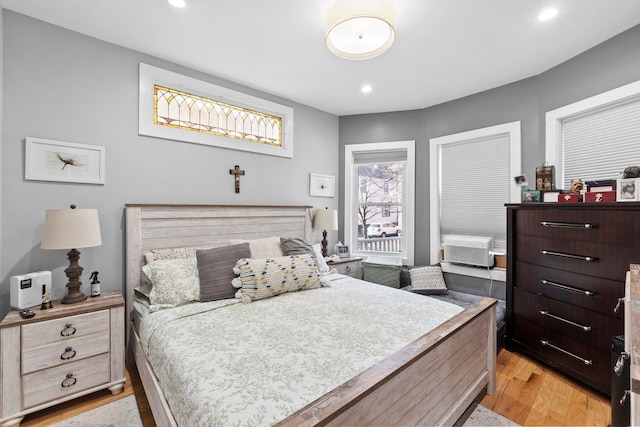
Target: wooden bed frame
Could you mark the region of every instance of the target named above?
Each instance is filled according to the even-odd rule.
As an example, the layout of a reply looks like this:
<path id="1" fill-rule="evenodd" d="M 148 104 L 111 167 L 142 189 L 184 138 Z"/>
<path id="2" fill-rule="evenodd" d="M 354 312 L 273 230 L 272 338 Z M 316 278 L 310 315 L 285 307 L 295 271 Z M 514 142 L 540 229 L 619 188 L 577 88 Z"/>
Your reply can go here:
<path id="1" fill-rule="evenodd" d="M 344 425 L 452 425 L 485 388 L 488 395 L 493 393 L 495 385 L 496 343 L 496 299 L 486 298 L 355 377 L 280 422 L 280 426 Z M 226 245 L 231 238 L 253 239 L 274 236 L 311 238 L 311 206 L 225 206 L 203 205 L 126 205 L 126 320 L 131 329 L 127 331 L 129 356 L 134 358 L 156 423 L 163 426 L 177 425 L 155 375 L 142 349 L 139 338 L 132 324 L 134 288 L 141 283 L 141 268 L 144 263 L 144 253 L 154 249 L 177 247 L 212 247 Z"/>

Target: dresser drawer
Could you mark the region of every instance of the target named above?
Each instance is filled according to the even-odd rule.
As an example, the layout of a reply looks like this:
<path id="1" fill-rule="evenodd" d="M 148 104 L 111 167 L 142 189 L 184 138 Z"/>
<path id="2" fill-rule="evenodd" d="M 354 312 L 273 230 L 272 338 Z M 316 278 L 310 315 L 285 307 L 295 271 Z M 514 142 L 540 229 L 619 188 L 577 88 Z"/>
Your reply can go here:
<path id="1" fill-rule="evenodd" d="M 586 379 L 600 390 L 606 393 L 610 393 L 610 375 L 611 350 L 604 351 L 579 341 L 521 317 L 514 316 L 514 339 L 554 367 L 568 369 L 573 375 L 578 374 L 582 379 Z"/>
<path id="2" fill-rule="evenodd" d="M 640 222 L 636 220 L 639 212 L 612 210 L 608 211 L 590 210 L 551 210 L 542 210 L 519 211 L 516 216 L 514 232 L 521 234 L 559 239 L 631 245 L 636 244 L 638 234 L 640 234 Z"/>
<path id="3" fill-rule="evenodd" d="M 361 278 L 360 270 L 359 268 L 360 262 L 351 262 L 347 263 L 336 264 L 331 267 L 336 269 L 337 273 L 350 276 L 356 278 Z"/>
<path id="4" fill-rule="evenodd" d="M 588 276 L 556 269 L 542 267 L 522 262 L 515 262 L 514 286 L 531 292 L 540 294 L 578 306 L 619 318 L 623 317 L 624 304 L 620 305 L 618 313 L 613 313 L 619 298 L 624 296 L 624 282 L 612 280 L 592 276 Z"/>
<path id="5" fill-rule="evenodd" d="M 22 326 L 22 347 L 23 351 L 28 349 L 39 348 L 49 344 L 66 341 L 99 333 L 109 334 L 109 309 L 95 312 L 70 316 L 63 318 L 39 322 Z"/>
<path id="6" fill-rule="evenodd" d="M 603 244 L 584 241 L 567 240 L 532 236 L 520 236 L 515 241 L 514 254 L 515 260 L 546 267 L 620 281 L 624 281 L 625 273 L 629 268 L 629 260 L 635 258 L 640 259 L 640 246 L 630 247 L 632 246 L 623 247 L 616 245 Z"/>
<path id="7" fill-rule="evenodd" d="M 513 307 L 514 315 L 524 318 L 545 328 L 570 337 L 605 351 L 609 351 L 611 346 L 611 338 L 615 335 L 623 334 L 624 328 L 623 319 L 613 319 L 608 316 L 528 292 L 515 288 L 514 293 L 514 302 Z"/>
<path id="8" fill-rule="evenodd" d="M 23 400 L 23 409 L 80 392 L 84 390 L 110 382 L 109 355 L 108 353 L 66 364 L 22 376 Z"/>
<path id="9" fill-rule="evenodd" d="M 72 363 L 78 360 L 99 354 L 108 352 L 110 349 L 110 337 L 107 331 L 83 337 L 69 339 L 64 342 L 56 342 L 37 348 L 31 348 L 22 352 L 22 373 L 25 374 L 42 369 L 60 365 Z"/>

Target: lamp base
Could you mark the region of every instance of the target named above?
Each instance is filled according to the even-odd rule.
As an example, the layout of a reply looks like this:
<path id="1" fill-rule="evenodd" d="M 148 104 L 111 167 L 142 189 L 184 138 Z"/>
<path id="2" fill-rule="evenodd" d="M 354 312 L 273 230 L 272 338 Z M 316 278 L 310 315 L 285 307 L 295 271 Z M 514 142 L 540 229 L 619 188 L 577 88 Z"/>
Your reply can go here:
<path id="1" fill-rule="evenodd" d="M 67 254 L 70 264 L 68 268 L 64 270 L 69 280 L 66 286 L 68 290 L 68 292 L 61 301 L 62 304 L 72 304 L 81 302 L 86 300 L 87 296 L 80 290 L 81 282 L 79 279 L 82 273 L 83 269 L 78 263 L 80 252 L 75 249 L 71 249 Z"/>
<path id="2" fill-rule="evenodd" d="M 323 257 L 327 257 L 328 255 L 327 244 L 328 246 L 327 233 L 328 235 L 327 230 L 323 230 L 322 237 L 323 235 L 323 240 L 321 241 L 322 247 L 322 253 Z"/>

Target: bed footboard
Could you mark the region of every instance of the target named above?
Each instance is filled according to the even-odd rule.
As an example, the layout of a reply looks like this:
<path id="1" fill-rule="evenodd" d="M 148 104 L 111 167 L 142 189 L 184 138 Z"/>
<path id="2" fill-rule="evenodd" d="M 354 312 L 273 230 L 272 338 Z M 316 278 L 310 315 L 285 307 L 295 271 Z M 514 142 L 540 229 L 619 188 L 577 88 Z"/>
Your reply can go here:
<path id="1" fill-rule="evenodd" d="M 485 387 L 490 395 L 495 389 L 496 340 L 495 299 L 486 298 L 481 301 L 388 358 L 375 365 L 341 386 L 282 421 L 277 426 L 357 425 L 452 425 L 463 413 Z"/>

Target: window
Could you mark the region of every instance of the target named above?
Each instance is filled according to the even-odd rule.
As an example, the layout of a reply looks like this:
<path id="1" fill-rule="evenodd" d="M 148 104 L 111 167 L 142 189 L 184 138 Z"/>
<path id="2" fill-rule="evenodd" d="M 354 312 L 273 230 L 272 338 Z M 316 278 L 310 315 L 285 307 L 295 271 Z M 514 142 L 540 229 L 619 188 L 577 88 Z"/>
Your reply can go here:
<path id="1" fill-rule="evenodd" d="M 348 145 L 345 146 L 345 208 L 344 233 L 345 243 L 350 246 L 353 255 L 374 255 L 382 257 L 401 258 L 405 264 L 413 264 L 414 232 L 415 141 L 398 141 L 394 142 Z"/>
<path id="2" fill-rule="evenodd" d="M 143 135 L 188 142 L 291 158 L 293 157 L 293 109 L 289 107 L 179 74 L 141 63 L 140 68 L 139 103 L 139 133 Z"/>
<path id="3" fill-rule="evenodd" d="M 521 145 L 520 121 L 431 139 L 430 145 L 431 263 L 440 261 L 440 252 L 444 236 L 448 234 L 454 234 L 493 237 L 496 251 L 504 252 L 506 248 L 506 224 L 505 203 L 520 201 L 520 193 L 513 180 L 520 172 L 521 165 L 520 156 Z"/>
<path id="4" fill-rule="evenodd" d="M 556 188 L 569 188 L 570 179 L 594 180 L 618 178 L 625 167 L 640 164 L 640 155 L 637 150 L 640 139 L 640 81 L 630 84 L 546 113 L 546 157 L 548 162 L 556 166 Z"/>

